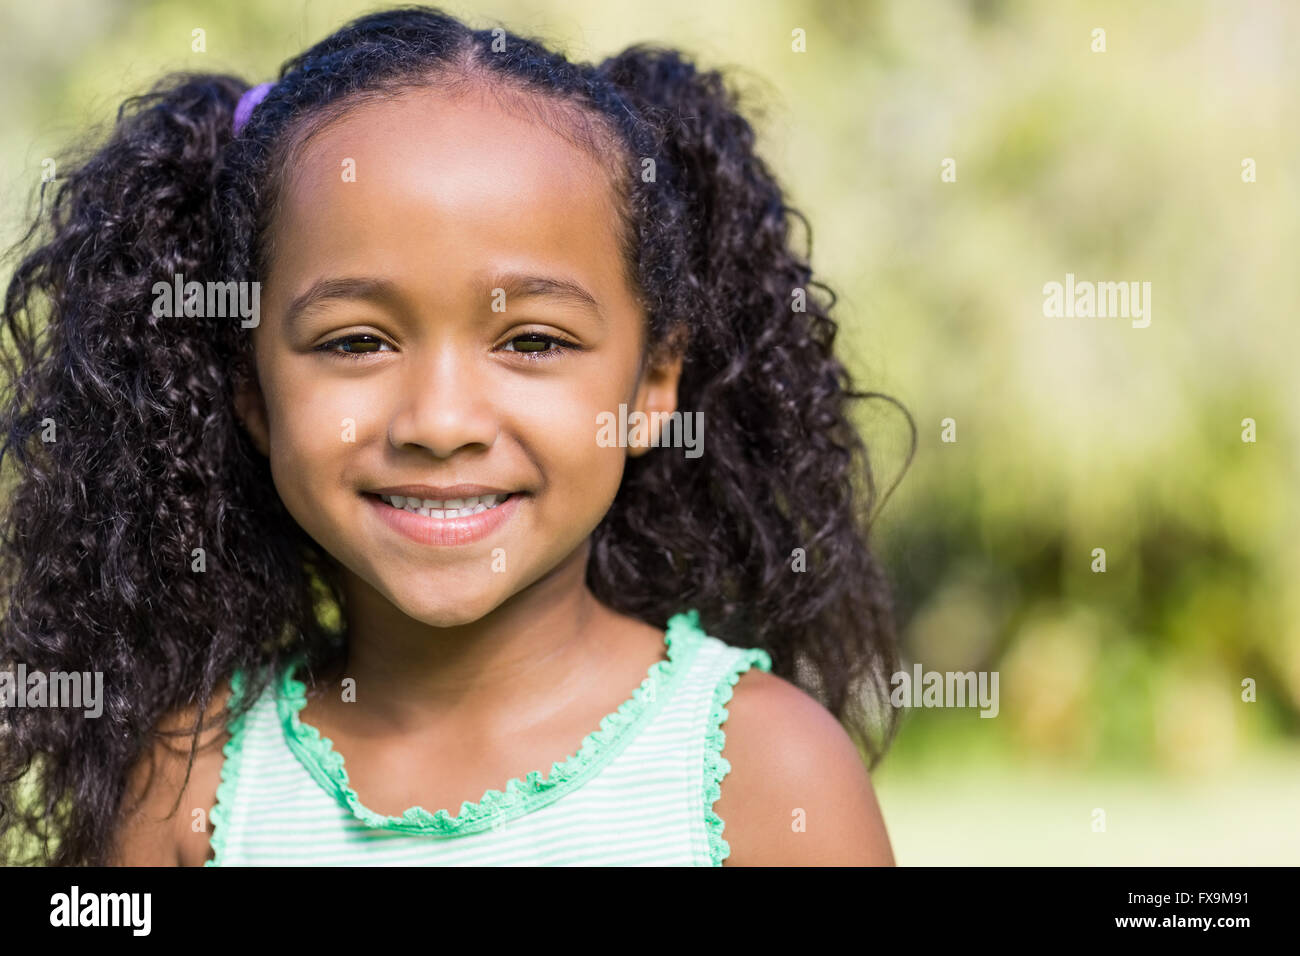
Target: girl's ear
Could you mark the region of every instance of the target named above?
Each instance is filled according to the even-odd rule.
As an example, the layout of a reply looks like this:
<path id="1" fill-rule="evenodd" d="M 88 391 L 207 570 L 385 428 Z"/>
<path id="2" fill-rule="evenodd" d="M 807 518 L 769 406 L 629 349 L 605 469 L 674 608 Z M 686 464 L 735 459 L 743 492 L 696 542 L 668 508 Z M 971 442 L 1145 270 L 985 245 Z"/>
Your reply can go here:
<path id="1" fill-rule="evenodd" d="M 237 416 L 257 449 L 265 456 L 269 456 L 269 433 L 265 400 L 255 375 L 250 375 L 243 378 L 235 388 L 234 403 Z"/>
<path id="2" fill-rule="evenodd" d="M 644 413 L 649 424 L 650 443 L 646 446 L 629 445 L 628 454 L 633 457 L 640 457 L 657 444 L 662 423 L 677 409 L 678 391 L 685 352 L 686 334 L 684 328 L 677 328 L 659 348 L 653 350 L 640 379 L 632 409 Z M 655 413 L 663 413 L 662 417 Z"/>

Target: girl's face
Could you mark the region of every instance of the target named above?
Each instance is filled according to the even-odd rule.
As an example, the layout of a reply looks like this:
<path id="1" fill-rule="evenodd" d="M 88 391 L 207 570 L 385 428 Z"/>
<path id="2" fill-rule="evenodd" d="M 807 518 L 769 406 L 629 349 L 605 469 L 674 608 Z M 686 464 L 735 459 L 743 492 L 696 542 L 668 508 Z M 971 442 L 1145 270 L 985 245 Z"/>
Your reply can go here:
<path id="1" fill-rule="evenodd" d="M 236 407 L 256 445 L 268 456 L 277 492 L 300 525 L 343 566 L 352 587 L 362 581 L 408 617 L 436 627 L 473 622 L 560 567 L 585 566 L 587 538 L 609 509 L 620 485 L 626 456 L 642 451 L 597 443 L 599 413 L 674 411 L 681 359 L 640 371 L 646 319 L 623 278 L 612 191 L 596 162 L 543 125 L 506 111 L 490 93 L 453 101 L 427 91 L 412 91 L 359 110 L 329 125 L 309 142 L 288 174 L 271 235 L 271 262 L 262 293 L 261 322 L 253 331 L 258 382 L 239 392 Z M 514 493 L 496 512 L 451 521 L 397 511 L 375 493 L 405 485 L 431 486 L 413 497 L 447 501 L 437 490 L 464 483 Z"/>

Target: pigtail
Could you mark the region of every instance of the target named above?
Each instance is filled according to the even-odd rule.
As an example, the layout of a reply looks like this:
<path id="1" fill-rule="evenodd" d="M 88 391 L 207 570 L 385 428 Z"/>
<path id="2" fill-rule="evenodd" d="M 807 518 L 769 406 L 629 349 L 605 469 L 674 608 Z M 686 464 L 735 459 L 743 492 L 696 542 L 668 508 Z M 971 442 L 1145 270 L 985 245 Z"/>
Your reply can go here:
<path id="1" fill-rule="evenodd" d="M 755 151 L 755 134 L 718 71 L 701 71 L 675 50 L 638 44 L 597 67 L 658 136 L 655 182 L 636 182 L 632 199 L 646 228 L 641 240 L 645 284 L 665 291 L 649 302 L 652 328 L 665 337 L 675 324 L 690 330 L 678 407 L 703 414 L 704 454 L 693 460 L 670 448 L 631 461 L 618 501 L 593 550 L 594 579 L 604 599 L 626 607 L 628 594 L 641 595 L 641 605 L 630 610 L 649 620 L 664 619 L 674 606 L 697 606 L 716 635 L 741 646 L 761 646 L 773 656 L 773 671 L 802 685 L 842 720 L 876 764 L 896 730 L 897 712 L 888 706 L 888 676 L 898 669 L 891 597 L 884 573 L 867 544 L 876 491 L 865 445 L 849 417 L 850 400 L 876 394 L 854 391 L 850 374 L 835 355 L 834 291 L 814 280 L 808 263 L 789 248 L 788 217 L 804 217 L 786 204 L 775 177 Z M 674 488 L 673 507 L 665 507 L 661 489 Z M 656 581 L 656 589 L 632 586 L 642 576 Z M 673 275 L 677 282 L 654 282 L 654 275 Z"/>
<path id="2" fill-rule="evenodd" d="M 277 634 L 276 622 L 303 612 L 304 594 L 280 586 L 295 558 L 292 534 L 280 541 L 253 526 L 255 512 L 274 513 L 268 499 L 254 500 L 245 490 L 262 468 L 233 421 L 230 376 L 240 354 L 240 319 L 159 315 L 157 283 L 243 279 L 219 274 L 222 251 L 213 188 L 244 81 L 222 75 L 177 75 L 124 103 L 108 141 L 56 184 L 46 219 L 36 221 L 19 248 L 29 248 L 7 286 L 3 316 L 7 336 L 0 429 L 6 500 L 0 531 L 3 615 L 0 619 L 0 667 L 31 672 L 102 675 L 101 714 L 65 707 L 0 708 L 0 859 L 61 864 L 102 863 L 123 796 L 126 771 L 147 748 L 162 716 L 190 704 L 203 714 L 219 680 L 259 656 L 258 639 Z"/>

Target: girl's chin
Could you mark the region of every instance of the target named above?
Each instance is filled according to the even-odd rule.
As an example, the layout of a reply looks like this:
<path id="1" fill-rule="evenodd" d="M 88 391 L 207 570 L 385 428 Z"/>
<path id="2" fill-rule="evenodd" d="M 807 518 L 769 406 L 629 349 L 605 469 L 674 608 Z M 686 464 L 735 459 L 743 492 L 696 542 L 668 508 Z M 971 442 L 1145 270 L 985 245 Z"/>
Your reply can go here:
<path id="1" fill-rule="evenodd" d="M 407 617 L 432 627 L 447 628 L 471 624 L 483 618 L 502 603 L 509 595 L 504 593 L 472 595 L 461 592 L 455 602 L 442 602 L 430 603 L 428 591 L 411 593 L 406 586 L 391 595 L 390 599 L 395 607 Z M 451 591 L 455 586 L 448 586 Z"/>

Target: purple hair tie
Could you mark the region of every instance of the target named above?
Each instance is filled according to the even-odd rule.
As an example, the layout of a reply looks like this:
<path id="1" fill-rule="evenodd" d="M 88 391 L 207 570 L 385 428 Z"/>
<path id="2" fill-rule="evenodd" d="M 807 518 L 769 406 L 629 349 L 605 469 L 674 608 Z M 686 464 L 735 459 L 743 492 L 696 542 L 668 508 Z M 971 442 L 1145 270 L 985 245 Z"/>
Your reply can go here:
<path id="1" fill-rule="evenodd" d="M 235 109 L 233 123 L 233 132 L 236 137 L 249 120 L 254 109 L 269 93 L 275 83 L 265 82 L 249 89 L 242 94 Z"/>

